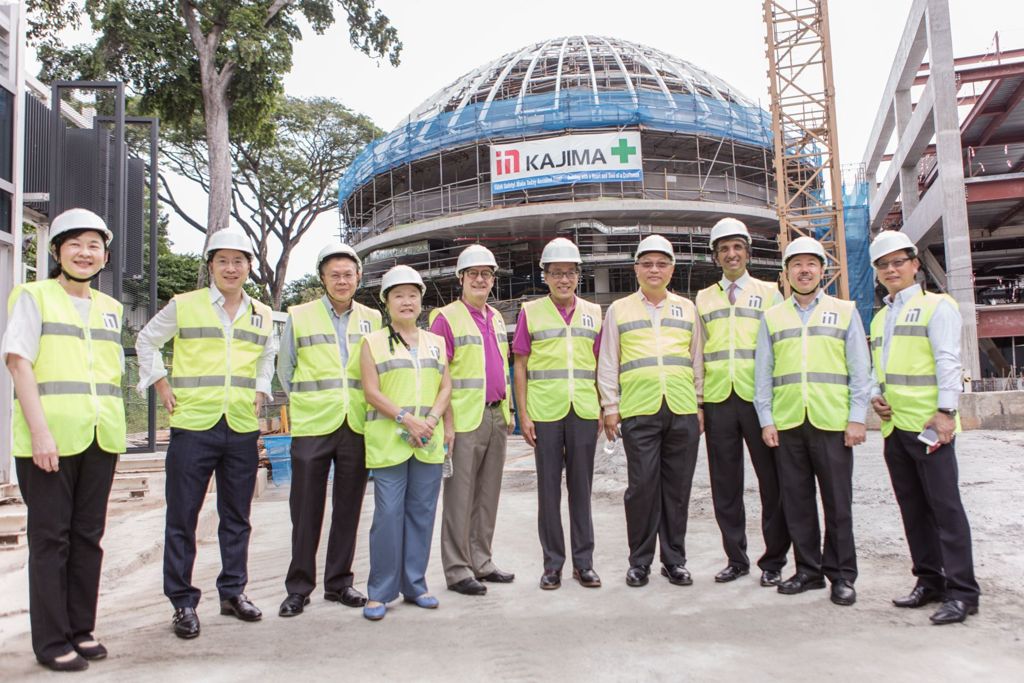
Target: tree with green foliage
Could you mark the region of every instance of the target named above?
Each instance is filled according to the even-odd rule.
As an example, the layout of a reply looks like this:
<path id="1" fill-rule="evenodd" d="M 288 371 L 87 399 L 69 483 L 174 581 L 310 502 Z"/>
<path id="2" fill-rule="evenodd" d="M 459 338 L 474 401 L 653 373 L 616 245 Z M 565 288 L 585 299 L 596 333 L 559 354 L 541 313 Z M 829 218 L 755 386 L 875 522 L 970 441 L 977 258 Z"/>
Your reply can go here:
<path id="1" fill-rule="evenodd" d="M 302 277 L 287 283 L 283 291 L 281 305 L 281 310 L 285 310 L 289 307 L 315 300 L 324 295 L 324 291 L 317 273 L 309 273 Z"/>
<path id="2" fill-rule="evenodd" d="M 180 134 L 200 134 L 205 146 L 209 198 L 204 229 L 208 236 L 229 225 L 232 205 L 232 141 L 268 143 L 274 136 L 274 116 L 283 94 L 282 78 L 292 67 L 293 42 L 302 38 L 298 22 L 301 16 L 318 35 L 334 24 L 336 9 L 347 17 L 350 44 L 360 52 L 398 64 L 402 45 L 394 28 L 372 0 L 27 0 L 29 41 L 43 65 L 43 78 L 119 79 L 127 83 L 131 92 L 139 96 L 141 112 L 159 114 L 162 125 L 176 128 Z M 85 17 L 98 38 L 94 44 L 64 46 L 62 35 L 67 28 L 81 28 Z"/>

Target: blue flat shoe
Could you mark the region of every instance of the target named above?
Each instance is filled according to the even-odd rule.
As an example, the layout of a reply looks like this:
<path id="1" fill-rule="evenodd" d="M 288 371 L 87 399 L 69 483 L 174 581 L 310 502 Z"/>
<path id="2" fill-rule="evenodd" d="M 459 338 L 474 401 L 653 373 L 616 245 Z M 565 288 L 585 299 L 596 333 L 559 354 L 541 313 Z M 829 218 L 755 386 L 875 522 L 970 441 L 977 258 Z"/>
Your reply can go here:
<path id="1" fill-rule="evenodd" d="M 414 598 L 406 596 L 404 598 L 404 602 L 413 603 L 422 608 L 427 609 L 435 609 L 439 607 L 439 602 L 437 598 L 429 594 L 424 594 Z"/>
<path id="2" fill-rule="evenodd" d="M 379 603 L 374 606 L 367 604 L 363 609 L 363 616 L 367 619 L 373 621 L 377 621 L 381 620 L 385 617 L 387 609 L 387 605 L 383 603 Z"/>

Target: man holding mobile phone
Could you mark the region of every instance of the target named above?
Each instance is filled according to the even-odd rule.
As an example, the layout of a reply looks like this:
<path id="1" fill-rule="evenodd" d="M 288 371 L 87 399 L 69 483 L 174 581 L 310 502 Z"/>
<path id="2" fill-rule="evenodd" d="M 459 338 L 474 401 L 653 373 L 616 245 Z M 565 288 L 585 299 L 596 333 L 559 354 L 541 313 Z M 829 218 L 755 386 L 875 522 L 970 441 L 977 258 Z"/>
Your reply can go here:
<path id="1" fill-rule="evenodd" d="M 970 526 L 960 498 L 953 436 L 961 429 L 957 409 L 961 385 L 960 335 L 962 322 L 956 303 L 949 295 L 926 292 L 915 280 L 920 266 L 915 245 L 900 231 L 882 231 L 870 245 L 870 256 L 878 278 L 889 293 L 871 325 L 871 344 L 876 384 L 872 390 L 872 406 L 882 420 L 884 455 L 903 520 L 917 583 L 910 595 L 892 600 L 897 607 L 916 608 L 935 601 L 943 604 L 930 618 L 935 625 L 964 622 L 968 615 L 977 613 L 980 591 L 974 575 Z"/>

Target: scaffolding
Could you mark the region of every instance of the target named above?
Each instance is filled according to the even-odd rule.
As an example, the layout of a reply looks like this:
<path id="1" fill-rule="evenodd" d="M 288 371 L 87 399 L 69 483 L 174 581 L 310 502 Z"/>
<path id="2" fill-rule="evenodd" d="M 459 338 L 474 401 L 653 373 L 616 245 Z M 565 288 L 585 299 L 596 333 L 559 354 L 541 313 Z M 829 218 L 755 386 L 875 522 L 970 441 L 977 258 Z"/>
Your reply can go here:
<path id="1" fill-rule="evenodd" d="M 849 292 L 842 200 L 842 182 L 836 128 L 835 93 L 832 73 L 827 0 L 765 0 L 764 8 L 771 102 L 771 115 L 775 154 L 776 205 L 780 223 L 779 243 L 782 251 L 792 239 L 804 235 L 820 240 L 826 252 L 824 287 L 848 300 Z"/>

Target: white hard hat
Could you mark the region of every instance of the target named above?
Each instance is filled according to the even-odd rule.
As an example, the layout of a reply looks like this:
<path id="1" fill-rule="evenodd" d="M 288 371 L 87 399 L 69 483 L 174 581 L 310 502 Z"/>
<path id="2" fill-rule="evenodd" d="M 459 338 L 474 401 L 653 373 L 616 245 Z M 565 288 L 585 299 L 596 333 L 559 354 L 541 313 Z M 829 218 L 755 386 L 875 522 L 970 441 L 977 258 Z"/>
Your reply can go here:
<path id="1" fill-rule="evenodd" d="M 560 262 L 581 264 L 582 260 L 578 247 L 571 241 L 565 238 L 556 238 L 547 243 L 542 252 L 539 264 L 542 268 L 547 264 Z"/>
<path id="2" fill-rule="evenodd" d="M 481 244 L 474 244 L 465 248 L 459 255 L 456 267 L 456 276 L 461 277 L 463 271 L 472 267 L 487 266 L 497 270 L 498 266 L 495 258 L 492 252 Z"/>
<path id="3" fill-rule="evenodd" d="M 89 210 L 81 208 L 73 208 L 64 211 L 53 220 L 50 226 L 49 238 L 51 246 L 58 236 L 71 231 L 80 230 L 93 230 L 103 234 L 108 247 L 113 238 L 113 234 L 100 216 Z"/>
<path id="4" fill-rule="evenodd" d="M 670 257 L 673 264 L 675 264 L 675 257 L 672 245 L 669 240 L 660 235 L 651 235 L 640 241 L 635 254 L 635 260 L 638 261 L 641 255 L 648 252 L 657 252 L 662 253 Z"/>
<path id="5" fill-rule="evenodd" d="M 885 255 L 896 251 L 909 250 L 911 256 L 916 257 L 918 252 L 917 248 L 906 234 L 897 230 L 886 230 L 879 233 L 870 244 L 869 251 L 870 259 L 873 265 L 880 258 Z"/>
<path id="6" fill-rule="evenodd" d="M 727 217 L 718 221 L 711 230 L 710 237 L 710 242 L 713 249 L 716 242 L 722 239 L 729 238 L 743 238 L 749 246 L 751 242 L 751 238 L 748 230 L 744 223 L 736 218 Z"/>
<path id="7" fill-rule="evenodd" d="M 396 265 L 384 274 L 381 284 L 380 298 L 382 302 L 386 303 L 386 296 L 388 291 L 396 286 L 404 284 L 412 284 L 417 285 L 420 290 L 421 295 L 425 295 L 426 287 L 418 271 L 407 265 Z"/>
<path id="8" fill-rule="evenodd" d="M 345 256 L 350 258 L 355 261 L 358 270 L 361 271 L 362 267 L 362 263 L 360 258 L 352 247 L 341 242 L 334 242 L 324 247 L 320 252 L 317 259 L 317 271 L 319 272 L 322 264 L 329 258 L 333 256 Z"/>
<path id="9" fill-rule="evenodd" d="M 783 260 L 784 265 L 788 263 L 789 259 L 795 256 L 807 254 L 817 256 L 823 263 L 827 260 L 824 249 L 820 242 L 808 236 L 800 236 L 788 244 L 785 250 Z"/>
<path id="10" fill-rule="evenodd" d="M 240 251 L 247 254 L 251 257 L 255 257 L 255 253 L 252 246 L 250 239 L 242 229 L 234 226 L 230 226 L 214 233 L 209 238 L 205 253 L 206 258 L 209 259 L 212 253 L 217 250 L 227 249 Z"/>

